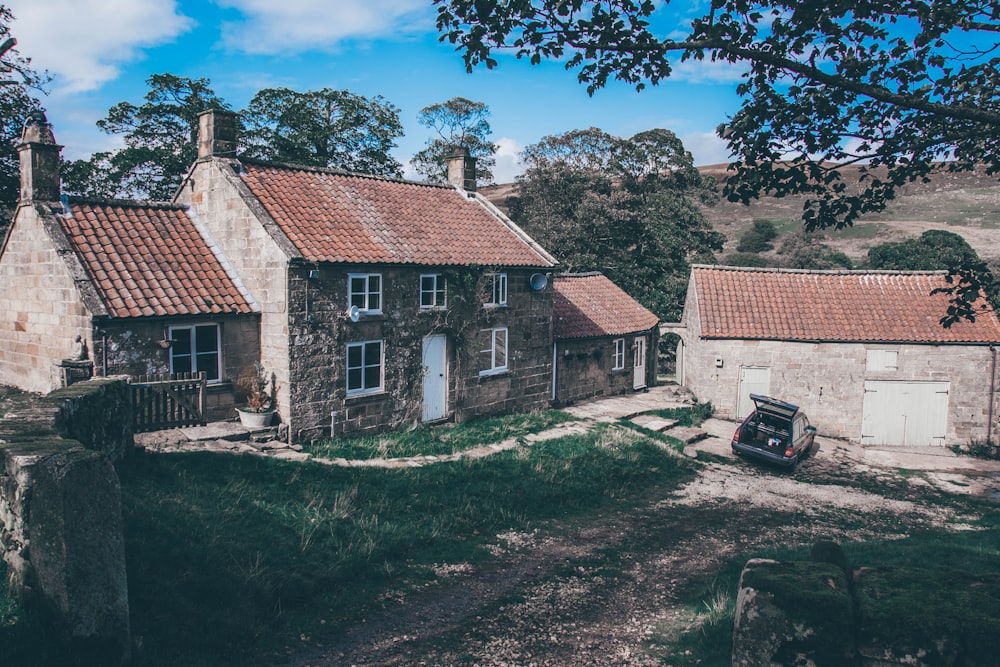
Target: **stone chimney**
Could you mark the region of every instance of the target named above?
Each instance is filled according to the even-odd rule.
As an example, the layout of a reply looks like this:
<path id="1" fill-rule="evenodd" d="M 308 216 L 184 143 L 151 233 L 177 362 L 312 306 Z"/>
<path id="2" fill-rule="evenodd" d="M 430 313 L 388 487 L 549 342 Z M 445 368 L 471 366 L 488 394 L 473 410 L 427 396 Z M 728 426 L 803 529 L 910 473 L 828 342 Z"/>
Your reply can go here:
<path id="1" fill-rule="evenodd" d="M 215 109 L 202 112 L 199 116 L 198 158 L 214 156 L 221 157 L 235 158 L 237 147 L 237 114 L 231 111 Z"/>
<path id="2" fill-rule="evenodd" d="M 448 158 L 447 173 L 447 179 L 449 184 L 456 186 L 468 192 L 475 192 L 477 187 L 476 183 L 477 179 L 476 170 L 476 159 L 469 155 L 468 149 L 464 147 L 456 147 L 452 156 Z"/>
<path id="3" fill-rule="evenodd" d="M 62 147 L 56 144 L 51 126 L 43 112 L 35 111 L 25 121 L 22 132 L 21 141 L 17 148 L 19 154 L 21 187 L 20 192 L 20 202 L 42 201 L 59 202 L 61 191 L 59 154 Z"/>

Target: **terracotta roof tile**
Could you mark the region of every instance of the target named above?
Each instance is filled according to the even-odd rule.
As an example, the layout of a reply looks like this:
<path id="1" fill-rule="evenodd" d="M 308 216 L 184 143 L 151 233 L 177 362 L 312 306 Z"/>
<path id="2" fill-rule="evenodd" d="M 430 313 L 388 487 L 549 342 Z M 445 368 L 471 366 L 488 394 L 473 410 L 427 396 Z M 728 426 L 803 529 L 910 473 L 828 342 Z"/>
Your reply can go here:
<path id="1" fill-rule="evenodd" d="M 702 337 L 783 340 L 816 340 L 846 342 L 868 341 L 938 343 L 977 343 L 1000 342 L 1000 324 L 995 313 L 984 303 L 977 304 L 986 310 L 973 322 L 961 321 L 946 329 L 939 322 L 947 311 L 949 296 L 942 294 L 930 295 L 934 289 L 948 286 L 944 272 L 882 272 L 769 270 L 696 265 L 692 270 Z"/>
<path id="2" fill-rule="evenodd" d="M 244 182 L 307 261 L 367 263 L 549 267 L 555 262 L 509 221 L 496 215 L 477 199 L 468 197 L 452 187 L 394 180 L 320 169 L 248 162 L 240 173 Z"/>
<path id="3" fill-rule="evenodd" d="M 116 318 L 150 316 L 189 315 L 213 313 L 251 313 L 254 308 L 228 275 L 184 209 L 177 206 L 111 201 L 107 202 L 74 202 L 71 207 L 72 216 L 56 216 L 111 316 Z"/>
<path id="4" fill-rule="evenodd" d="M 555 276 L 553 283 L 554 292 L 553 301 L 554 336 L 557 340 L 628 334 L 652 329 L 657 326 L 659 319 L 601 273 L 586 274 L 562 274 Z"/>

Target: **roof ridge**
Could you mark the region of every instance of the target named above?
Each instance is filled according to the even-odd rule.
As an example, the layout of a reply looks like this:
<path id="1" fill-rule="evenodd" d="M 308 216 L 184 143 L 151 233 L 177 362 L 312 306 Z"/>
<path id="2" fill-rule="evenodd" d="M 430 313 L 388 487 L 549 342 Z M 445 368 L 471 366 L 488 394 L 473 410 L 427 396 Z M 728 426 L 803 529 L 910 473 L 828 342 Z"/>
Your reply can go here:
<path id="1" fill-rule="evenodd" d="M 588 272 L 564 272 L 556 273 L 555 276 L 557 278 L 578 278 L 600 276 L 605 275 L 599 271 L 590 271 Z"/>
<path id="2" fill-rule="evenodd" d="M 113 198 L 107 198 L 71 195 L 68 199 L 69 204 L 100 205 L 137 208 L 148 208 L 174 210 L 187 210 L 189 207 L 185 204 L 166 201 L 154 201 L 136 200 Z"/>
<path id="3" fill-rule="evenodd" d="M 235 160 L 240 163 L 264 167 L 270 167 L 289 170 L 304 171 L 375 180 L 411 185 L 431 187 L 441 189 L 454 189 L 454 185 L 413 180 L 380 175 L 369 174 L 330 167 L 324 167 L 276 161 L 260 160 L 262 159 L 240 157 Z"/>
<path id="4" fill-rule="evenodd" d="M 724 271 L 755 273 L 775 273 L 823 275 L 948 275 L 949 271 L 943 269 L 939 270 L 898 270 L 880 269 L 876 270 L 868 269 L 830 269 L 826 270 L 804 269 L 798 269 L 782 267 L 752 267 L 721 265 L 692 264 L 691 269 L 710 269 Z"/>

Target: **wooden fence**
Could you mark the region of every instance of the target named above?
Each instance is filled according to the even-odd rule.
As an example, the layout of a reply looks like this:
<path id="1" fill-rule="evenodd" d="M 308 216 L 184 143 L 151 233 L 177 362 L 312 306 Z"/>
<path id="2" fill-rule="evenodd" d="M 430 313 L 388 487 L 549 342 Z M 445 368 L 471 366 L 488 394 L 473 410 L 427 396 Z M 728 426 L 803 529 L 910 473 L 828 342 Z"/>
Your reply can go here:
<path id="1" fill-rule="evenodd" d="M 185 426 L 201 425 L 205 423 L 206 391 L 206 373 L 194 373 L 168 374 L 132 377 L 130 381 L 135 416 L 134 420 L 135 432 L 145 432 Z"/>

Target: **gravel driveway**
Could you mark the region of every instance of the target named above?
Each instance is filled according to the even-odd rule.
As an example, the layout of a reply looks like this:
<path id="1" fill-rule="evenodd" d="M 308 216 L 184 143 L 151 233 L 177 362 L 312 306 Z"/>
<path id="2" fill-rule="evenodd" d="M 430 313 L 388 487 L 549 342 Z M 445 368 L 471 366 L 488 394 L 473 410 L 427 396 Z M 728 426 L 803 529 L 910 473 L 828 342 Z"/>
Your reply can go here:
<path id="1" fill-rule="evenodd" d="M 611 510 L 583 525 L 562 525 L 529 533 L 498 535 L 497 561 L 486 565 L 454 565 L 441 568 L 438 581 L 420 590 L 385 599 L 382 610 L 348 631 L 338 643 L 295 654 L 290 664 L 316 667 L 337 665 L 640 666 L 663 664 L 657 639 L 674 637 L 698 621 L 687 601 L 708 588 L 725 561 L 754 550 L 779 545 L 810 545 L 819 539 L 848 540 L 901 537 L 918 527 L 945 526 L 962 531 L 973 517 L 942 504 L 925 502 L 928 496 L 944 493 L 996 496 L 1000 491 L 1000 464 L 946 455 L 936 456 L 904 451 L 871 451 L 820 437 L 815 452 L 792 475 L 733 458 L 727 443 L 735 424 L 711 419 L 703 427 L 715 436 L 698 443 L 695 448 L 711 455 L 695 480 L 675 493 L 652 499 L 638 510 Z"/>

